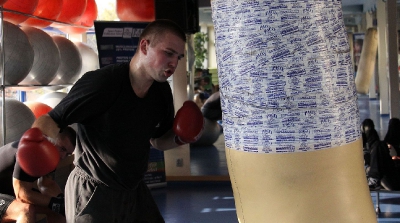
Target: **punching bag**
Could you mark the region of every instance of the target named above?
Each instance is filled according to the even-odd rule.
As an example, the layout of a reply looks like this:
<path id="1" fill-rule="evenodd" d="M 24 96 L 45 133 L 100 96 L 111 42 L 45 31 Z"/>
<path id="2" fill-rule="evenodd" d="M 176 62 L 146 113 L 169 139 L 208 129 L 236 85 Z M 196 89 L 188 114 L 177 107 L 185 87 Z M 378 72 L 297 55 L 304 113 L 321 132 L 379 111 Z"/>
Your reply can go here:
<path id="1" fill-rule="evenodd" d="M 369 90 L 371 80 L 373 76 L 375 70 L 376 58 L 378 46 L 378 36 L 376 28 L 369 28 L 367 31 L 362 48 L 359 64 L 355 81 L 356 85 L 357 92 L 363 94 L 367 94 Z"/>
<path id="2" fill-rule="evenodd" d="M 376 222 L 376 217 L 364 170 L 359 115 L 353 69 L 340 1 L 325 0 L 317 1 L 243 0 L 212 0 L 211 4 L 215 35 L 217 60 L 223 118 L 226 155 L 239 223 L 278 223 L 344 222 L 359 223 Z"/>

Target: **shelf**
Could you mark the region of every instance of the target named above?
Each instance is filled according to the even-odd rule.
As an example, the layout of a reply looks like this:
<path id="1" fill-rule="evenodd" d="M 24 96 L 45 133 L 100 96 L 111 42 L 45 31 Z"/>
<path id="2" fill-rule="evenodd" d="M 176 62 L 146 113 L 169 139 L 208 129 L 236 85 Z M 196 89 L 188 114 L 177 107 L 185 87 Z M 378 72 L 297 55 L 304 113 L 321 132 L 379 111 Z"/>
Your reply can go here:
<path id="1" fill-rule="evenodd" d="M 23 15 L 29 17 L 50 22 L 60 25 L 65 26 L 71 26 L 79 28 L 83 28 L 88 29 L 92 27 L 83 26 L 74 24 L 73 24 L 61 22 L 62 21 L 53 20 L 41 17 L 33 15 L 20 12 L 13 10 L 8 9 L 0 7 L 0 11 L 1 10 L 4 12 L 9 12 L 15 14 Z"/>
<path id="2" fill-rule="evenodd" d="M 0 88 L 11 88 L 15 87 L 13 88 L 24 87 L 68 87 L 74 85 L 72 84 L 62 84 L 58 85 L 0 85 Z"/>
<path id="3" fill-rule="evenodd" d="M 37 88 L 54 88 L 59 87 L 60 89 L 72 86 L 73 84 L 49 85 L 21 85 L 17 84 L 15 85 L 11 85 L 5 84 L 4 72 L 4 56 L 5 58 L 3 47 L 4 49 L 4 36 L 3 25 L 4 17 L 3 12 L 5 12 L 22 15 L 30 18 L 34 18 L 39 20 L 43 20 L 52 23 L 47 27 L 43 28 L 43 30 L 50 29 L 53 31 L 58 30 L 59 34 L 60 33 L 66 34 L 60 30 L 56 27 L 54 25 L 58 26 L 83 28 L 89 30 L 94 29 L 91 27 L 83 26 L 79 25 L 66 23 L 55 20 L 52 20 L 33 15 L 20 12 L 13 10 L 7 9 L 0 6 L 0 74 L 2 78 L 0 85 L 0 90 L 2 94 L 2 100 L 0 104 L 2 111 L 0 115 L 1 117 L 0 127 L 2 130 L 2 134 L 3 146 L 6 141 L 6 126 L 5 119 L 6 115 L 5 110 L 6 89 L 12 88 L 23 91 L 30 90 L 34 90 Z"/>

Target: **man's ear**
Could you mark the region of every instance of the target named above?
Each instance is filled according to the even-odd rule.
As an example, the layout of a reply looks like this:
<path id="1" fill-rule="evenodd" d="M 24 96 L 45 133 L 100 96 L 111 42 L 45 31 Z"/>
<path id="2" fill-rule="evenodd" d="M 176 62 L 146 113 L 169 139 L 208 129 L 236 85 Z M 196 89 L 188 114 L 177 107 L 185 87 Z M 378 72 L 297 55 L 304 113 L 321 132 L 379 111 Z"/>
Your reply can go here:
<path id="1" fill-rule="evenodd" d="M 149 41 L 145 39 L 142 39 L 139 44 L 140 50 L 142 53 L 146 55 L 147 53 L 147 49 L 149 45 Z"/>

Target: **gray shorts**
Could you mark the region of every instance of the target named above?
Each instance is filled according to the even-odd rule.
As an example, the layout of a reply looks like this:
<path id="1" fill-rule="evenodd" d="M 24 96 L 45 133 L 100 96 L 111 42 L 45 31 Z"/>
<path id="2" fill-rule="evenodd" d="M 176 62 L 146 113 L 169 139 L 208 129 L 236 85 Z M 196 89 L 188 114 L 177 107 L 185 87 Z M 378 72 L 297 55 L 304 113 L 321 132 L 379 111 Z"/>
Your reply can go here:
<path id="1" fill-rule="evenodd" d="M 15 199 L 15 197 L 8 195 L 4 194 L 0 194 L 0 221 L 1 221 L 6 212 L 6 211 L 9 206 Z"/>
<path id="2" fill-rule="evenodd" d="M 108 222 L 119 223 L 123 223 L 127 222 L 132 223 L 164 223 L 164 220 L 154 200 L 150 191 L 147 186 L 143 181 L 139 183 L 137 189 L 128 191 L 126 190 L 116 190 L 107 186 L 84 173 L 78 166 L 71 173 L 67 181 L 65 190 L 66 194 L 65 198 L 67 223 L 103 223 Z"/>

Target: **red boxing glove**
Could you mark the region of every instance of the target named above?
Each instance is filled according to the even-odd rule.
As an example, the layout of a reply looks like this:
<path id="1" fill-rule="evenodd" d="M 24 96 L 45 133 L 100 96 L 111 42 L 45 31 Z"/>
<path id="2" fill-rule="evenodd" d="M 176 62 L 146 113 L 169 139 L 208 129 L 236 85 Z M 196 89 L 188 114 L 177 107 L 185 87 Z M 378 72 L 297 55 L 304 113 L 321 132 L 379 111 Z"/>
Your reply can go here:
<path id="1" fill-rule="evenodd" d="M 56 169 L 57 166 L 60 159 L 60 155 L 57 148 L 50 142 L 45 138 L 40 129 L 36 128 L 30 128 L 23 134 L 20 141 L 18 146 L 18 150 L 16 156 L 18 162 L 23 171 L 24 171 L 31 176 L 36 177 L 40 177 L 45 175 Z"/>
<path id="2" fill-rule="evenodd" d="M 191 101 L 185 101 L 182 107 L 178 111 L 175 117 L 173 126 L 173 130 L 175 134 L 175 142 L 180 145 L 187 143 L 191 143 L 197 141 L 200 137 L 203 131 L 204 125 L 204 119 L 202 114 L 195 102 Z"/>

